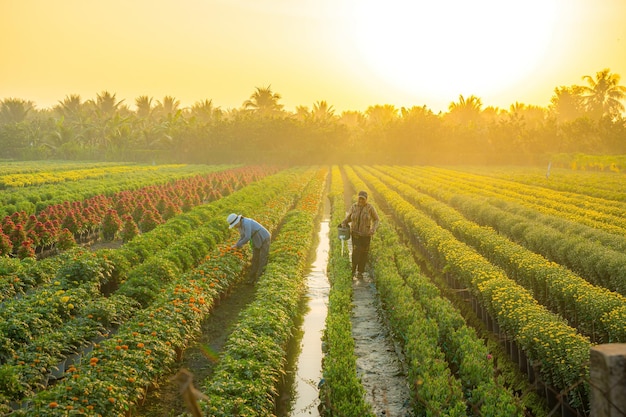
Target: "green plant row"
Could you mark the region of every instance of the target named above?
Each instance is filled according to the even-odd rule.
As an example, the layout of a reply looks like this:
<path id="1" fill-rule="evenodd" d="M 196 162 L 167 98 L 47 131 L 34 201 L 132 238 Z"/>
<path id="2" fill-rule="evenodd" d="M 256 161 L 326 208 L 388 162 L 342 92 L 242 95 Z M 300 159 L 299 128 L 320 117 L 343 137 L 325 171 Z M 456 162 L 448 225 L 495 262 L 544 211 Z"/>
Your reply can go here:
<path id="1" fill-rule="evenodd" d="M 559 217 L 597 229 L 623 236 L 626 229 L 626 220 L 622 215 L 626 207 L 625 203 L 602 199 L 593 198 L 585 195 L 576 195 L 564 198 L 563 193 L 506 181 L 499 181 L 482 176 L 429 167 L 410 171 L 419 172 L 420 176 L 435 177 L 440 181 L 448 182 L 458 186 L 462 184 L 473 193 L 485 196 L 496 197 L 501 200 L 513 202 L 530 208 L 541 213 Z"/>
<path id="2" fill-rule="evenodd" d="M 216 247 L 205 262 L 166 286 L 151 306 L 137 312 L 133 318 L 118 329 L 115 334 L 95 345 L 92 351 L 83 355 L 79 361 L 67 367 L 64 380 L 29 399 L 25 406 L 12 412 L 17 416 L 63 416 L 72 415 L 95 416 L 128 416 L 137 403 L 145 397 L 146 393 L 161 377 L 170 373 L 182 351 L 200 331 L 202 321 L 228 289 L 239 280 L 246 263 L 241 251 L 236 252 L 229 249 L 228 244 Z"/>
<path id="3" fill-rule="evenodd" d="M 122 173 L 101 178 L 51 184 L 45 184 L 33 187 L 5 189 L 0 192 L 0 218 L 18 211 L 23 211 L 29 214 L 34 214 L 51 205 L 84 200 L 99 195 L 111 195 L 121 191 L 138 189 L 150 185 L 164 184 L 174 180 L 212 173 L 230 168 L 233 166 L 217 165 L 166 165 L 162 166 L 156 166 L 154 170 L 135 172 L 131 175 L 127 173 Z"/>
<path id="4" fill-rule="evenodd" d="M 503 168 L 491 167 L 487 168 L 479 167 L 463 167 L 462 170 L 485 176 L 521 183 L 532 186 L 537 186 L 557 191 L 566 192 L 622 202 L 626 202 L 626 191 L 623 190 L 624 176 L 613 173 L 590 172 L 578 172 L 567 169 L 552 168 L 548 174 L 546 168 L 520 167 L 509 167 Z"/>
<path id="5" fill-rule="evenodd" d="M 430 167 L 429 171 L 437 172 L 454 180 L 459 179 L 468 184 L 487 192 L 498 192 L 509 197 L 517 199 L 521 198 L 530 203 L 552 208 L 559 212 L 567 212 L 577 216 L 581 216 L 599 223 L 612 223 L 622 220 L 622 214 L 626 208 L 626 203 L 610 199 L 594 197 L 584 194 L 556 191 L 550 188 L 545 188 L 518 182 L 464 172 Z M 602 177 L 598 176 L 596 180 L 599 186 Z M 614 184 L 615 189 L 620 190 L 620 185 Z"/>
<path id="6" fill-rule="evenodd" d="M 0 304 L 0 365 L 14 360 L 25 361 L 19 355 L 18 350 L 24 350 L 41 336 L 49 333 L 77 315 L 81 317 L 89 304 L 95 299 L 102 297 L 100 289 L 109 280 L 119 279 L 119 275 L 115 273 L 114 260 L 120 265 L 124 265 L 123 259 L 113 257 L 111 252 L 105 251 L 98 254 L 80 250 L 68 252 L 59 258 L 58 269 L 55 274 L 56 279 L 50 285 L 28 294 L 23 297 L 6 300 Z M 66 342 L 71 345 L 72 340 Z"/>
<path id="7" fill-rule="evenodd" d="M 350 260 L 346 241 L 342 252 L 342 246 L 338 236 L 338 230 L 331 225 L 339 224 L 345 216 L 344 185 L 340 168 L 333 165 L 331 173 L 331 184 L 329 194 L 331 205 L 330 232 L 329 230 L 330 248 L 328 270 L 328 276 L 331 285 L 329 295 L 328 309 L 325 330 L 323 336 L 324 345 L 323 372 L 323 378 L 320 388 L 320 397 L 323 416 L 363 417 L 374 416 L 372 408 L 365 400 L 365 390 L 357 375 L 356 360 L 354 340 L 352 336 L 352 298 L 353 292 Z"/>
<path id="8" fill-rule="evenodd" d="M 277 236 L 273 241 L 268 264 L 263 274 L 258 280 L 255 298 L 240 314 L 240 318 L 228 338 L 213 375 L 210 379 L 201 382 L 201 386 L 208 399 L 202 402 L 205 413 L 212 416 L 273 416 L 275 411 L 276 390 L 287 359 L 287 346 L 295 328 L 300 302 L 306 289 L 304 277 L 313 243 L 313 238 L 327 175 L 327 169 L 321 169 L 304 191 L 295 208 L 286 215 Z"/>
<path id="9" fill-rule="evenodd" d="M 519 210 L 511 203 L 500 200 L 491 199 L 486 201 L 462 187 L 452 183 L 443 184 L 437 181 L 430 182 L 416 173 L 412 175 L 403 169 L 402 174 L 397 171 L 386 169 L 385 172 L 392 174 L 394 178 L 409 182 L 418 190 L 434 197 L 454 207 L 471 220 L 494 227 L 500 232 L 521 243 L 530 250 L 540 253 L 552 261 L 565 265 L 582 276 L 591 283 L 626 295 L 626 283 L 621 278 L 626 271 L 626 254 L 626 235 L 622 236 L 586 227 L 567 221 L 559 221 L 552 216 L 547 216 L 528 209 Z"/>
<path id="10" fill-rule="evenodd" d="M 433 263 L 468 287 L 473 294 L 489 312 L 504 332 L 515 340 L 524 351 L 533 364 L 537 365 L 542 381 L 560 391 L 567 392 L 571 390 L 568 400 L 575 407 L 581 407 L 588 399 L 588 386 L 585 382 L 588 377 L 588 358 L 591 345 L 590 341 L 564 322 L 562 318 L 550 312 L 536 301 L 528 291 L 507 277 L 503 270 L 493 265 L 473 249 L 458 240 L 448 231 L 438 226 L 434 220 L 411 204 L 372 175 L 363 172 L 363 176 L 382 197 L 389 206 L 398 220 L 413 238 L 416 244 L 423 245 L 432 257 Z"/>
<path id="11" fill-rule="evenodd" d="M 553 160 L 555 165 L 566 167 L 573 170 L 592 171 L 605 171 L 618 172 L 623 171 L 626 167 L 626 155 L 597 155 L 581 153 L 558 153 L 550 155 L 552 160 Z"/>
<path id="12" fill-rule="evenodd" d="M 550 262 L 543 257 L 513 242 L 489 227 L 482 227 L 468 220 L 457 211 L 444 203 L 438 201 L 426 194 L 420 193 L 414 187 L 419 188 L 419 181 L 397 173 L 391 177 L 378 170 L 367 170 L 397 191 L 401 192 L 405 199 L 434 218 L 440 226 L 449 230 L 460 240 L 472 246 L 493 263 L 501 267 L 512 278 L 531 292 L 536 300 L 567 319 L 574 327 L 597 343 L 606 342 L 626 342 L 626 297 L 604 288 L 593 285 L 561 265 Z M 473 206 L 476 212 L 481 212 L 480 202 Z M 615 326 L 615 317 L 624 326 Z M 403 184 L 399 187 L 398 178 L 403 178 Z M 534 231 L 534 225 L 528 223 L 527 227 Z M 508 213 L 501 213 L 505 218 Z"/>
<path id="13" fill-rule="evenodd" d="M 23 297 L 3 301 L 0 307 L 0 317 L 5 319 L 0 326 L 0 330 L 11 325 L 8 320 L 21 320 L 26 324 L 21 330 L 31 334 L 15 338 L 15 343 L 25 343 L 39 332 L 46 332 L 46 326 L 56 326 L 55 320 L 61 321 L 63 316 L 58 313 L 73 314 L 80 314 L 80 307 L 87 301 L 101 295 L 99 289 L 108 285 L 111 277 L 117 269 L 115 286 L 126 280 L 130 281 L 121 290 L 129 292 L 145 305 L 150 299 L 150 291 L 155 292 L 158 288 L 147 288 L 151 280 L 144 280 L 146 272 L 153 273 L 157 271 L 165 260 L 173 259 L 178 268 L 188 267 L 196 260 L 204 256 L 201 252 L 215 237 L 202 231 L 200 227 L 212 219 L 216 210 L 216 203 L 198 207 L 173 219 L 150 232 L 141 235 L 110 256 L 111 252 L 103 251 L 95 254 L 87 251 L 69 253 L 57 271 L 57 278 L 52 284 L 30 292 Z M 83 302 L 61 302 L 72 298 L 72 293 L 86 290 L 77 297 Z M 64 309 L 65 305 L 74 305 L 70 312 Z M 7 355 L 0 350 L 0 359 Z M 130 265 L 134 265 L 133 271 L 129 271 Z M 7 347 L 6 343 L 1 343 L 0 347 Z M 23 318 L 15 315 L 20 311 Z M 10 337 L 4 330 L 1 334 Z M 66 311 L 59 311 L 59 305 Z M 147 262 L 148 258 L 152 258 L 152 262 Z M 225 234 L 224 228 L 220 233 Z"/>
<path id="14" fill-rule="evenodd" d="M 19 161 L 3 162 L 0 166 L 0 177 L 13 174 L 24 174 L 47 171 L 48 172 L 81 169 L 112 167 L 125 165 L 129 165 L 128 163 L 114 162 L 81 162 L 54 160 L 40 160 L 38 161 Z"/>
<path id="15" fill-rule="evenodd" d="M 399 336 L 404 350 L 412 387 L 415 393 L 417 415 L 459 415 L 508 416 L 523 415 L 524 411 L 518 400 L 504 385 L 503 378 L 496 378 L 493 359 L 484 343 L 465 322 L 462 316 L 427 278 L 422 275 L 408 248 L 401 243 L 390 224 L 383 222 L 375 236 L 371 259 L 376 285 L 395 334 Z M 350 180 L 357 189 L 369 189 L 350 168 L 346 168 Z"/>
<path id="16" fill-rule="evenodd" d="M 38 264 L 33 265 L 32 261 L 4 257 L 0 257 L 0 296 L 0 300 L 22 293 L 38 285 L 48 282 L 42 279 L 50 275 L 36 273 Z M 189 207 L 189 216 L 180 215 L 173 218 L 169 218 L 165 225 L 161 225 L 159 234 L 153 230 L 134 237 L 134 246 L 144 247 L 136 242 L 145 239 L 152 240 L 152 251 L 158 247 L 153 245 L 163 243 L 163 248 L 176 239 L 176 235 L 170 236 L 169 240 L 165 240 L 167 231 L 172 229 L 177 233 L 182 233 L 186 230 L 191 230 L 198 221 L 198 217 L 206 211 L 206 207 L 213 207 L 209 205 L 193 209 L 193 205 Z M 230 193 L 234 184 L 238 184 L 240 187 L 272 173 L 274 169 L 244 167 L 232 170 L 219 174 L 209 174 L 205 177 L 207 185 L 211 185 L 225 193 Z M 122 249 L 133 248 L 133 243 L 127 243 Z M 49 267 L 48 258 L 40 262 Z M 224 181 L 228 185 L 216 184 L 216 181 Z M 22 264 L 29 266 L 23 269 Z M 37 279 L 32 279 L 31 274 Z M 128 254 L 128 251 L 122 252 Z"/>
<path id="17" fill-rule="evenodd" d="M 175 242 L 128 272 L 126 280 L 115 294 L 125 296 L 139 303 L 144 307 L 150 305 L 160 292 L 164 283 L 171 281 L 177 275 L 197 264 L 215 244 L 215 242 L 223 240 L 228 230 L 221 216 L 215 221 L 208 222 L 204 225 L 198 224 L 195 230 L 183 235 Z M 56 343 L 51 343 L 43 352 L 39 352 L 35 360 L 42 364 L 43 369 L 47 369 L 59 360 L 61 355 L 68 352 L 74 344 L 86 337 L 79 332 L 75 332 Z M 258 194 L 253 186 L 247 198 L 255 203 L 240 204 L 241 208 L 252 208 L 253 206 L 273 203 L 268 198 L 272 193 L 276 194 L 291 195 L 293 200 L 294 193 L 288 194 L 285 189 L 290 190 L 289 182 L 296 183 L 290 174 L 274 179 L 275 185 L 271 186 L 266 183 L 263 189 L 265 194 Z M 74 313 L 83 317 L 92 311 L 92 304 L 99 299 L 96 295 L 84 297 L 86 301 L 82 302 L 65 299 L 67 292 L 63 290 L 57 290 L 56 295 L 62 308 L 70 304 Z M 80 270 L 83 274 L 76 274 L 85 277 L 84 258 L 79 258 L 72 265 L 82 262 Z M 102 274 L 95 265 L 90 265 L 89 275 Z M 65 342 L 66 350 L 52 350 L 61 342 Z M 25 362 L 25 358 L 20 357 L 15 351 L 13 357 L 14 361 Z M 32 309 L 23 309 L 28 319 L 32 318 Z M 95 257 L 95 254 L 86 254 L 87 258 Z M 92 280 L 92 284 L 97 287 L 97 280 Z M 93 322 L 93 326 L 97 326 L 98 322 Z M 114 254 L 119 255 L 117 250 Z"/>
<path id="18" fill-rule="evenodd" d="M 42 171 L 26 173 L 17 173 L 4 175 L 0 176 L 0 189 L 16 187 L 25 187 L 36 186 L 44 184 L 50 184 L 68 181 L 78 181 L 86 179 L 101 179 L 107 176 L 120 174 L 133 175 L 142 171 L 153 171 L 162 167 L 147 165 L 143 166 L 131 165 L 118 165 L 116 166 L 94 167 L 78 167 L 73 169 L 52 171 Z M 162 168 L 176 168 L 184 166 L 183 164 L 164 165 Z"/>
<path id="19" fill-rule="evenodd" d="M 117 260 L 135 265 L 143 262 L 157 252 L 170 246 L 182 236 L 193 231 L 200 225 L 214 218 L 217 211 L 222 210 L 226 211 L 229 204 L 236 204 L 242 197 L 232 194 L 228 199 L 221 201 L 215 201 L 210 204 L 202 205 L 193 208 L 189 211 L 174 217 L 149 232 L 141 234 L 125 244 L 115 253 L 123 256 L 115 256 Z M 56 272 L 68 258 L 64 257 L 60 266 L 58 262 L 50 262 L 46 259 L 35 264 L 30 260 L 21 260 L 3 258 L 0 263 L 3 267 L 1 272 L 8 272 L 1 278 L 8 278 L 7 282 L 13 282 L 17 277 L 21 289 L 27 289 L 29 284 L 34 283 L 51 285 L 50 274 L 44 274 L 38 273 L 37 265 L 42 264 L 46 267 L 44 271 L 50 270 L 52 265 Z M 90 281 L 96 280 L 96 276 L 80 269 L 86 266 L 77 264 L 73 268 L 78 269 L 70 272 L 84 276 L 75 279 Z M 254 186 L 251 190 L 263 189 L 267 184 L 262 182 L 260 186 Z M 79 257 L 72 254 L 69 258 L 71 262 L 76 261 Z M 40 289 L 33 289 L 24 298 L 31 296 Z M 127 270 L 118 273 L 125 275 L 119 280 L 126 279 Z M 116 269 L 122 269 L 122 265 L 116 265 Z M 29 274 L 35 275 L 32 279 Z M 28 266 L 24 269 L 22 265 Z"/>
<path id="20" fill-rule="evenodd" d="M 27 258 L 21 259 L 2 256 L 0 259 L 0 301 L 14 297 L 32 288 L 51 282 L 54 278 L 59 265 L 63 262 L 60 258 L 52 257 L 46 258 L 38 261 L 34 258 Z"/>
<path id="21" fill-rule="evenodd" d="M 294 196 L 300 192 L 302 188 L 302 184 L 308 182 L 307 178 L 311 177 L 312 171 L 300 172 L 299 175 L 294 172 L 286 173 L 287 175 L 279 175 L 274 178 L 275 186 L 271 187 L 267 183 L 263 189 L 263 192 L 255 192 L 246 193 L 247 197 L 247 201 L 239 201 L 238 207 L 244 210 L 253 210 L 257 207 L 264 207 L 266 212 L 271 213 L 269 216 L 277 217 L 279 222 L 282 213 L 285 213 L 288 208 L 293 204 Z M 111 392 L 103 392 L 101 396 L 94 400 L 92 395 L 89 396 L 88 402 L 94 407 L 93 412 L 97 414 L 97 410 L 101 410 L 101 414 L 105 415 L 112 410 L 120 410 L 115 407 L 123 407 L 126 409 L 136 402 L 143 394 L 146 383 L 150 383 L 155 382 L 159 375 L 166 371 L 161 367 L 155 368 L 143 362 L 133 363 L 137 358 L 131 356 L 126 358 L 124 363 L 116 363 L 116 366 L 127 367 L 132 367 L 136 369 L 143 369 L 144 365 L 147 367 L 142 375 L 139 375 L 131 381 L 130 387 L 138 391 L 129 396 L 123 397 L 129 391 L 127 390 L 114 397 L 107 397 Z M 203 268 L 196 268 L 192 275 L 195 274 L 192 278 L 175 278 L 178 274 L 174 275 L 169 282 L 162 285 L 157 295 L 157 299 L 146 308 L 138 311 L 137 314 L 140 318 L 140 322 L 145 326 L 147 312 L 153 311 L 164 303 L 158 301 L 162 298 L 162 294 L 172 292 L 171 288 L 174 286 L 176 294 L 180 292 L 185 293 L 187 279 L 191 281 L 202 278 L 204 279 L 207 274 L 215 274 L 216 270 L 222 278 L 226 277 L 232 280 L 239 276 L 244 263 L 244 258 L 243 254 L 237 251 L 233 256 L 239 258 L 240 267 L 238 267 L 238 272 L 234 275 L 232 267 L 226 269 L 222 268 L 219 261 L 217 264 L 209 262 L 204 264 Z M 125 324 L 113 335 L 99 345 L 104 346 L 112 344 L 111 339 L 118 341 L 115 346 L 119 346 L 119 341 L 120 337 L 127 328 L 136 329 L 130 333 L 136 333 L 137 319 L 135 319 L 129 323 Z M 39 406 L 44 408 L 49 400 L 59 405 L 59 393 L 54 387 L 52 391 L 43 393 L 38 395 Z M 86 384 L 100 386 L 101 379 L 108 379 L 113 381 L 117 375 L 94 375 L 95 381 L 88 379 Z M 183 340 L 187 341 L 197 333 L 188 333 L 185 327 L 179 336 L 177 344 L 173 342 L 173 339 L 169 339 L 177 349 L 181 347 L 180 337 L 184 336 Z M 155 329 L 169 326 L 176 328 L 179 324 L 175 322 L 169 322 L 164 319 L 164 323 L 158 322 L 149 328 Z M 225 245 L 219 251 L 219 256 L 214 256 L 209 259 L 221 259 L 230 252 L 223 248 L 227 248 L 231 245 Z M 210 226 L 216 231 L 224 229 L 225 222 L 220 216 L 220 221 Z M 85 360 L 85 364 L 76 368 L 73 373 L 82 373 L 85 369 L 90 370 Z M 63 401 L 71 400 L 72 404 L 79 405 L 76 400 L 72 400 L 73 396 L 61 395 Z M 161 352 L 162 360 L 171 363 L 171 358 L 168 357 L 167 351 Z M 216 282 L 211 282 L 208 287 L 224 287 L 224 285 Z M 263 195 L 264 191 L 268 195 L 274 195 L 274 199 L 268 200 Z M 195 315 L 196 319 L 193 324 L 199 328 L 198 318 Z M 79 389 L 70 388 L 75 394 Z M 180 318 L 180 314 L 174 314 L 174 318 Z M 113 398 L 116 400 L 107 402 L 109 398 Z M 163 320 L 163 316 L 159 315 L 159 319 Z M 81 402 L 86 399 L 81 396 Z M 150 277 L 145 277 L 145 279 L 150 279 Z M 126 333 L 131 332 L 127 329 Z M 139 359 L 143 358 L 140 354 Z M 59 409 L 54 411 L 58 413 Z M 181 309 L 186 306 L 182 305 Z M 82 384 L 86 383 L 82 380 Z M 64 393 L 61 388 L 61 393 Z M 175 311 L 177 313 L 181 311 Z"/>

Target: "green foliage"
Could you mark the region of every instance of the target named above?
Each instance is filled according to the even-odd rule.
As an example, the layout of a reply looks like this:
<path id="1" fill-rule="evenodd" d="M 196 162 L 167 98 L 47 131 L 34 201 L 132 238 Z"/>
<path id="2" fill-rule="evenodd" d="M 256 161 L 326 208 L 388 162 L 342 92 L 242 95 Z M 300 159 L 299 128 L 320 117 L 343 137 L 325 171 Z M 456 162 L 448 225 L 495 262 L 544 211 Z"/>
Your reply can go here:
<path id="1" fill-rule="evenodd" d="M 64 288 L 68 288 L 75 287 L 87 282 L 95 283 L 99 285 L 105 282 L 107 278 L 111 276 L 112 265 L 105 257 L 99 258 L 94 253 L 86 253 L 79 249 L 68 255 L 72 257 L 60 267 L 57 273 L 57 278 L 62 284 Z"/>

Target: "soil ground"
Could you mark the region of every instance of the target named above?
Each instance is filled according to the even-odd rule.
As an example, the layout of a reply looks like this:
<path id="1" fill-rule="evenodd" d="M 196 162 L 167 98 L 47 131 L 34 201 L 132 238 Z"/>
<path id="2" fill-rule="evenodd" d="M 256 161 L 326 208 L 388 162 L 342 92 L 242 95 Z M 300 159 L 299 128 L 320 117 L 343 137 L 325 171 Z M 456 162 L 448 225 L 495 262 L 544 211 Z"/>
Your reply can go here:
<path id="1" fill-rule="evenodd" d="M 201 334 L 197 340 L 188 348 L 184 352 L 182 360 L 175 369 L 184 368 L 190 370 L 194 376 L 195 385 L 198 386 L 197 381 L 201 381 L 211 376 L 214 369 L 215 363 L 212 358 L 207 357 L 200 347 L 208 347 L 213 352 L 220 352 L 232 327 L 236 323 L 239 313 L 254 299 L 255 285 L 241 284 L 233 289 L 232 295 L 223 299 L 203 324 Z M 169 380 L 161 381 L 160 389 L 150 392 L 143 406 L 138 409 L 134 416 L 145 417 L 165 417 L 178 416 L 187 410 L 178 389 L 178 383 Z"/>
<path id="2" fill-rule="evenodd" d="M 413 416 L 410 402 L 411 396 L 403 366 L 402 357 L 395 345 L 381 313 L 378 298 L 374 284 L 370 276 L 366 273 L 363 279 L 355 280 L 353 286 L 353 305 L 352 332 L 355 343 L 356 364 L 358 373 L 366 392 L 366 399 L 371 405 L 376 416 L 395 417 L 406 417 Z"/>

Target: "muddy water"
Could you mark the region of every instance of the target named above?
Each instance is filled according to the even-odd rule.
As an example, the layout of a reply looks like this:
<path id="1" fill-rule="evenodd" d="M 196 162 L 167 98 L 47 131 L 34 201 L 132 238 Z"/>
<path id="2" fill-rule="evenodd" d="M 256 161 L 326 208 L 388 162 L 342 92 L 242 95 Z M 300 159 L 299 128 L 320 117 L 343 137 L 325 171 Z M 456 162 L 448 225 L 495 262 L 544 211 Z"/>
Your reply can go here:
<path id="1" fill-rule="evenodd" d="M 289 390 L 289 405 L 277 415 L 294 417 L 299 416 L 319 416 L 317 408 L 319 401 L 318 384 L 322 377 L 322 346 L 321 339 L 323 334 L 327 312 L 327 305 L 330 286 L 327 275 L 327 268 L 329 249 L 329 219 L 326 213 L 321 222 L 317 240 L 318 244 L 313 262 L 306 278 L 307 286 L 307 293 L 305 299 L 305 311 L 299 333 L 296 341 L 298 345 L 293 349 L 298 358 L 293 359 L 293 367 L 290 371 L 293 386 Z"/>

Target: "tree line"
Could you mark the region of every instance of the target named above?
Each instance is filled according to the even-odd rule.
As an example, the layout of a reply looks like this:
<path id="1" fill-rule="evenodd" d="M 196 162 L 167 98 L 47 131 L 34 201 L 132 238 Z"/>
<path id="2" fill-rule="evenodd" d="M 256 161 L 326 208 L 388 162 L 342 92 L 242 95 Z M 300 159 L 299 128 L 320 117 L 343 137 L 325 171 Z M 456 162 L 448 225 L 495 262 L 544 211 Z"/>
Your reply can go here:
<path id="1" fill-rule="evenodd" d="M 347 111 L 339 113 L 327 101 L 317 101 L 311 106 L 299 106 L 291 113 L 279 101 L 283 98 L 269 86 L 256 88 L 240 108 L 224 110 L 207 99 L 185 108 L 171 95 L 158 100 L 148 96 L 137 97 L 132 109 L 112 92 L 103 91 L 85 102 L 79 95 L 69 95 L 49 109 L 37 109 L 33 102 L 16 98 L 0 100 L 0 159 L 45 159 L 199 163 L 268 163 L 277 164 L 366 163 L 542 163 L 553 153 L 626 154 L 626 120 L 624 110 L 626 87 L 620 85 L 620 76 L 606 68 L 592 76 L 582 76 L 583 85 L 562 86 L 555 88 L 549 107 L 543 107 L 516 102 L 506 109 L 483 105 L 479 97 L 461 95 L 449 105 L 448 111 L 436 114 L 424 105 L 398 108 L 391 104 L 369 106 L 365 112 Z"/>

